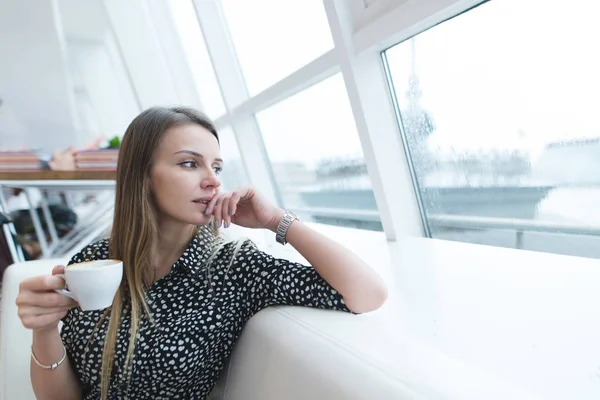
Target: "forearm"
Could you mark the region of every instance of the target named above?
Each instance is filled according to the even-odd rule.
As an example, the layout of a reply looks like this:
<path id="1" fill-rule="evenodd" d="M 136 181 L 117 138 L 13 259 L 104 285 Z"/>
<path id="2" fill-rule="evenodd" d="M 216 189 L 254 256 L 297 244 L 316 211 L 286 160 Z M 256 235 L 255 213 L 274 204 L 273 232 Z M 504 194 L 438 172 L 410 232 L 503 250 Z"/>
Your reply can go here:
<path id="1" fill-rule="evenodd" d="M 68 400 L 71 399 L 82 399 L 81 386 L 70 364 L 68 358 L 54 370 L 45 369 L 38 366 L 32 358 L 31 363 L 31 381 L 37 400 L 54 399 Z M 57 362 L 63 357 L 64 351 L 63 344 L 58 329 L 48 332 L 33 331 L 33 351 L 40 363 L 46 365 L 50 365 Z"/>
<path id="2" fill-rule="evenodd" d="M 286 237 L 287 241 L 312 265 L 322 278 L 342 295 L 347 306 L 351 311 L 359 313 L 371 311 L 380 307 L 387 297 L 387 288 L 380 276 L 360 258 L 342 245 L 319 233 L 300 222 L 294 221 L 288 230 Z"/>

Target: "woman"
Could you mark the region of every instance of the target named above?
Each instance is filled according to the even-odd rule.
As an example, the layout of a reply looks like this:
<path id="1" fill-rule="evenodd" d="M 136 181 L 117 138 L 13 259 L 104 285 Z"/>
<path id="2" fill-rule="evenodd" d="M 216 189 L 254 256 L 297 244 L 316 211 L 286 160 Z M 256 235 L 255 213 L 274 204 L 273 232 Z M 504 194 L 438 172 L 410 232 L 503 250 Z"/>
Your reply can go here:
<path id="1" fill-rule="evenodd" d="M 241 188 L 231 193 L 219 192 L 219 173 L 222 168 L 218 136 L 213 124 L 199 112 L 186 108 L 168 108 L 157 107 L 145 111 L 133 120 L 123 138 L 118 162 L 114 220 L 110 238 L 90 245 L 73 257 L 70 263 L 107 258 L 124 260 L 124 278 L 112 306 L 106 311 L 82 312 L 72 300 L 53 291 L 64 286 L 64 280 L 54 276 L 30 278 L 22 283 L 17 302 L 22 323 L 33 330 L 31 377 L 34 390 L 39 399 L 156 399 L 202 399 L 208 396 L 246 321 L 260 309 L 273 305 L 298 305 L 362 313 L 377 309 L 386 299 L 386 287 L 378 276 L 361 260 L 342 246 L 304 225 L 290 214 L 266 201 L 254 188 Z M 226 242 L 219 237 L 215 228 L 232 225 L 275 231 L 280 242 L 289 242 L 308 260 L 312 267 L 275 258 L 258 250 L 251 241 Z M 52 275 L 61 273 L 64 267 L 56 266 Z M 60 334 L 57 326 L 61 319 L 65 323 Z"/>

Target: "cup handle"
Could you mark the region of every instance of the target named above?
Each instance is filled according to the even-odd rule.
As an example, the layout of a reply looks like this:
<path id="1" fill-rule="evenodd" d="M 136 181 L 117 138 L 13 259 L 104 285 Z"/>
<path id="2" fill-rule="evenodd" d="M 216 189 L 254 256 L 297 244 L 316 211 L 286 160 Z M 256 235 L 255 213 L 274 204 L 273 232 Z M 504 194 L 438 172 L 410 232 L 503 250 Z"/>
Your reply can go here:
<path id="1" fill-rule="evenodd" d="M 68 297 L 72 299 L 77 301 L 77 300 L 71 292 L 65 289 L 56 289 L 55 291 L 58 293 Z M 65 275 L 63 274 L 57 274 L 53 276 L 55 276 L 65 280 L 65 284 L 66 282 Z"/>

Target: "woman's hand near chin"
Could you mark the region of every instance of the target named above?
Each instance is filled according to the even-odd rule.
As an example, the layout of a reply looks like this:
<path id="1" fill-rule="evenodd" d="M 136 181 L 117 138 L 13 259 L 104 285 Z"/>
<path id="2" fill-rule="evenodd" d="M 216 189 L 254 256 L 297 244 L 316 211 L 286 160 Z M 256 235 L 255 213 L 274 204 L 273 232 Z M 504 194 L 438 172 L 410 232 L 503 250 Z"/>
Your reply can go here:
<path id="1" fill-rule="evenodd" d="M 266 228 L 275 231 L 279 222 L 285 213 L 282 209 L 272 204 L 254 188 L 250 186 L 243 186 L 231 192 L 221 192 L 216 194 L 207 206 L 206 214 L 214 217 L 217 228 L 222 226 L 226 228 L 234 224 L 247 228 L 258 229 Z"/>

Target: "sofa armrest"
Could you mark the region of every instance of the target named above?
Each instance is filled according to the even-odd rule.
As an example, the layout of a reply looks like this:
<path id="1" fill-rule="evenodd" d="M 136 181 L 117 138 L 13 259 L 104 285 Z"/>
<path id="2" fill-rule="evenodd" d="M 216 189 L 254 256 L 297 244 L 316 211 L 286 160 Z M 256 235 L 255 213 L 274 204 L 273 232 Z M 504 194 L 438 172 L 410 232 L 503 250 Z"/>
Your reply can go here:
<path id="1" fill-rule="evenodd" d="M 22 400 L 36 400 L 31 386 L 30 377 L 30 348 L 32 341 L 32 332 L 23 326 L 18 316 L 15 301 L 18 294 L 20 282 L 30 277 L 50 274 L 55 265 L 65 263 L 64 259 L 46 259 L 13 264 L 5 270 L 2 282 L 2 298 L 0 302 L 0 398 L 7 400 L 17 399 Z"/>
<path id="2" fill-rule="evenodd" d="M 402 332 L 399 326 L 394 326 L 374 313 L 357 316 L 338 312 L 295 307 L 279 307 L 264 309 L 248 322 L 231 357 L 227 374 L 223 374 L 217 388 L 223 400 L 312 400 L 431 399 L 448 399 L 527 400 L 540 399 L 537 394 L 495 375 L 427 346 Z"/>

